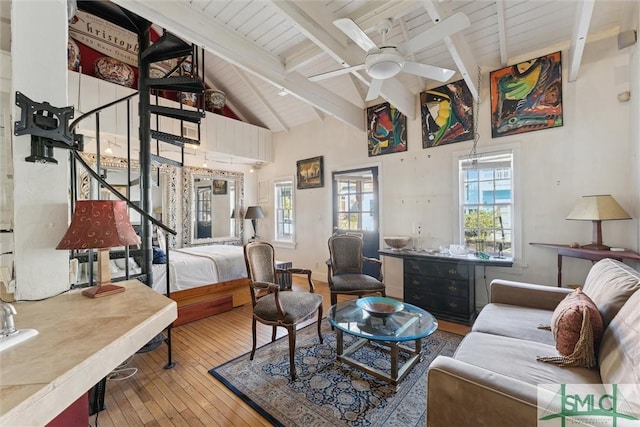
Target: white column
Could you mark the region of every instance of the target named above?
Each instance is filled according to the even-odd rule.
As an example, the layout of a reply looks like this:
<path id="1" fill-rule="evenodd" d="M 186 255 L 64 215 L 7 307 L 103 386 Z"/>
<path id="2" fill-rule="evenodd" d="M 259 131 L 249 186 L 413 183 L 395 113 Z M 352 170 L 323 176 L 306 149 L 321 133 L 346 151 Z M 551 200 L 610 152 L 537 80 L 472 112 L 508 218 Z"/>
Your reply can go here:
<path id="1" fill-rule="evenodd" d="M 25 158 L 30 155 L 30 135 L 17 136 L 13 135 L 14 196 L 14 246 L 16 281 L 15 299 L 41 299 L 60 293 L 68 288 L 68 251 L 59 251 L 54 248 L 67 229 L 69 216 L 68 183 L 69 179 L 68 150 L 55 148 L 54 155 L 59 164 L 39 164 L 26 162 Z M 66 0 L 13 0 L 11 5 L 12 63 L 12 105 L 17 90 L 36 102 L 47 102 L 56 107 L 67 107 L 67 17 Z M 20 119 L 21 109 L 13 105 L 14 121 Z"/>

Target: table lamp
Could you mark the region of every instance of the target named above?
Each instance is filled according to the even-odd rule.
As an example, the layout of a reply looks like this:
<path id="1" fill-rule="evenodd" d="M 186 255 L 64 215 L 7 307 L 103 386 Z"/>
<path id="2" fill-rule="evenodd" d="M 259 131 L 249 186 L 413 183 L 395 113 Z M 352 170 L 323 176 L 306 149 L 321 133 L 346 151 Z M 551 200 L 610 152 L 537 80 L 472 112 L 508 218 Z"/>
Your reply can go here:
<path id="1" fill-rule="evenodd" d="M 577 203 L 566 219 L 571 220 L 589 220 L 593 222 L 593 235 L 591 244 L 581 246 L 580 248 L 598 250 L 609 250 L 610 247 L 602 243 L 602 237 L 601 222 L 607 220 L 616 220 L 631 219 L 630 215 L 623 209 L 611 195 L 591 195 L 589 196 L 583 196 Z"/>
<path id="2" fill-rule="evenodd" d="M 260 206 L 249 206 L 245 214 L 245 219 L 251 219 L 253 227 L 254 233 L 252 239 L 259 239 L 259 236 L 257 234 L 257 220 L 264 218 L 264 214 Z"/>
<path id="3" fill-rule="evenodd" d="M 84 290 L 82 294 L 89 297 L 95 298 L 122 292 L 126 289 L 111 283 L 109 263 L 109 247 L 136 245 L 140 243 L 140 239 L 133 229 L 130 223 L 125 202 L 121 200 L 114 201 L 110 200 L 77 200 L 75 210 L 67 232 L 61 240 L 56 249 L 98 249 L 97 285 Z"/>

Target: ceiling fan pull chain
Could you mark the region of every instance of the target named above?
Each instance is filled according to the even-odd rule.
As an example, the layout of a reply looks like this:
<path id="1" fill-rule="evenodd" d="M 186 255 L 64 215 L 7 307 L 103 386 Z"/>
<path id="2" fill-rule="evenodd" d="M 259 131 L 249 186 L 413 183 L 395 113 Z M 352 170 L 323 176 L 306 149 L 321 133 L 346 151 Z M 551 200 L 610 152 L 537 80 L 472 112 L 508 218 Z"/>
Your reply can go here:
<path id="1" fill-rule="evenodd" d="M 473 118 L 474 124 L 474 132 L 473 145 L 470 152 L 469 157 L 471 159 L 474 166 L 477 165 L 477 161 L 480 156 L 477 153 L 477 145 L 480 139 L 479 126 L 480 101 L 481 85 L 481 70 L 479 66 L 477 69 L 477 85 L 478 95 L 476 101 L 476 107 Z"/>

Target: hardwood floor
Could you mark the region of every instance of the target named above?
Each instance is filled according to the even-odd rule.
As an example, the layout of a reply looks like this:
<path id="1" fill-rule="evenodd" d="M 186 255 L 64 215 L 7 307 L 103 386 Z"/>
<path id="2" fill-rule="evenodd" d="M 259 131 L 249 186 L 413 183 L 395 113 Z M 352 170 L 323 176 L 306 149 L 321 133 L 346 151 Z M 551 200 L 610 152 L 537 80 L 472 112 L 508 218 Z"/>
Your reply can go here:
<path id="1" fill-rule="evenodd" d="M 95 416 L 91 416 L 91 425 L 104 427 L 143 426 L 269 426 L 268 422 L 212 376 L 208 374 L 208 370 L 251 350 L 251 305 L 247 304 L 224 313 L 174 328 L 172 334 L 175 368 L 168 370 L 163 369 L 168 357 L 165 344 L 150 352 L 134 355 L 127 368 L 136 368 L 138 372 L 130 378 L 120 380 L 112 379 L 107 381 L 105 404 L 106 410 L 100 412 L 96 423 Z M 440 329 L 463 335 L 471 329 L 466 326 L 440 321 Z M 330 304 L 328 285 L 322 282 L 315 282 L 317 292 L 323 295 L 325 316 Z M 258 346 L 270 342 L 271 328 L 258 324 Z M 297 277 L 294 288 L 305 289 Z M 278 337 L 285 336 L 285 330 L 279 327 Z"/>

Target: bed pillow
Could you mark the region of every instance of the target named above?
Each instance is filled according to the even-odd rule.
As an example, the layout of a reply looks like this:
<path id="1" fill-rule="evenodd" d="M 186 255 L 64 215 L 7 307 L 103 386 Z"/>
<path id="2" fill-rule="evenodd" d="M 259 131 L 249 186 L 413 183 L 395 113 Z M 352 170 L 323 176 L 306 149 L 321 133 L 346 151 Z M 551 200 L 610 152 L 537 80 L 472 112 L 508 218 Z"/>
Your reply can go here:
<path id="1" fill-rule="evenodd" d="M 119 269 L 125 270 L 126 266 L 126 262 L 125 258 L 120 258 L 113 260 Z M 129 266 L 130 270 L 134 269 L 139 267 L 133 257 L 129 257 Z"/>
<path id="2" fill-rule="evenodd" d="M 583 292 L 580 287 L 573 292 L 567 295 L 558 305 L 554 311 L 551 321 L 551 328 L 557 349 L 561 356 L 537 357 L 541 361 L 554 363 L 564 366 L 580 366 L 589 368 L 596 365 L 596 354 L 595 350 L 602 336 L 603 330 L 603 319 L 595 303 Z"/>
<path id="3" fill-rule="evenodd" d="M 166 251 L 166 240 L 164 232 L 158 228 L 156 232 L 156 236 L 157 240 L 158 248 L 162 250 L 162 251 Z"/>
<path id="4" fill-rule="evenodd" d="M 163 250 L 158 247 L 153 247 L 153 264 L 165 264 L 167 263 L 166 254 Z"/>

